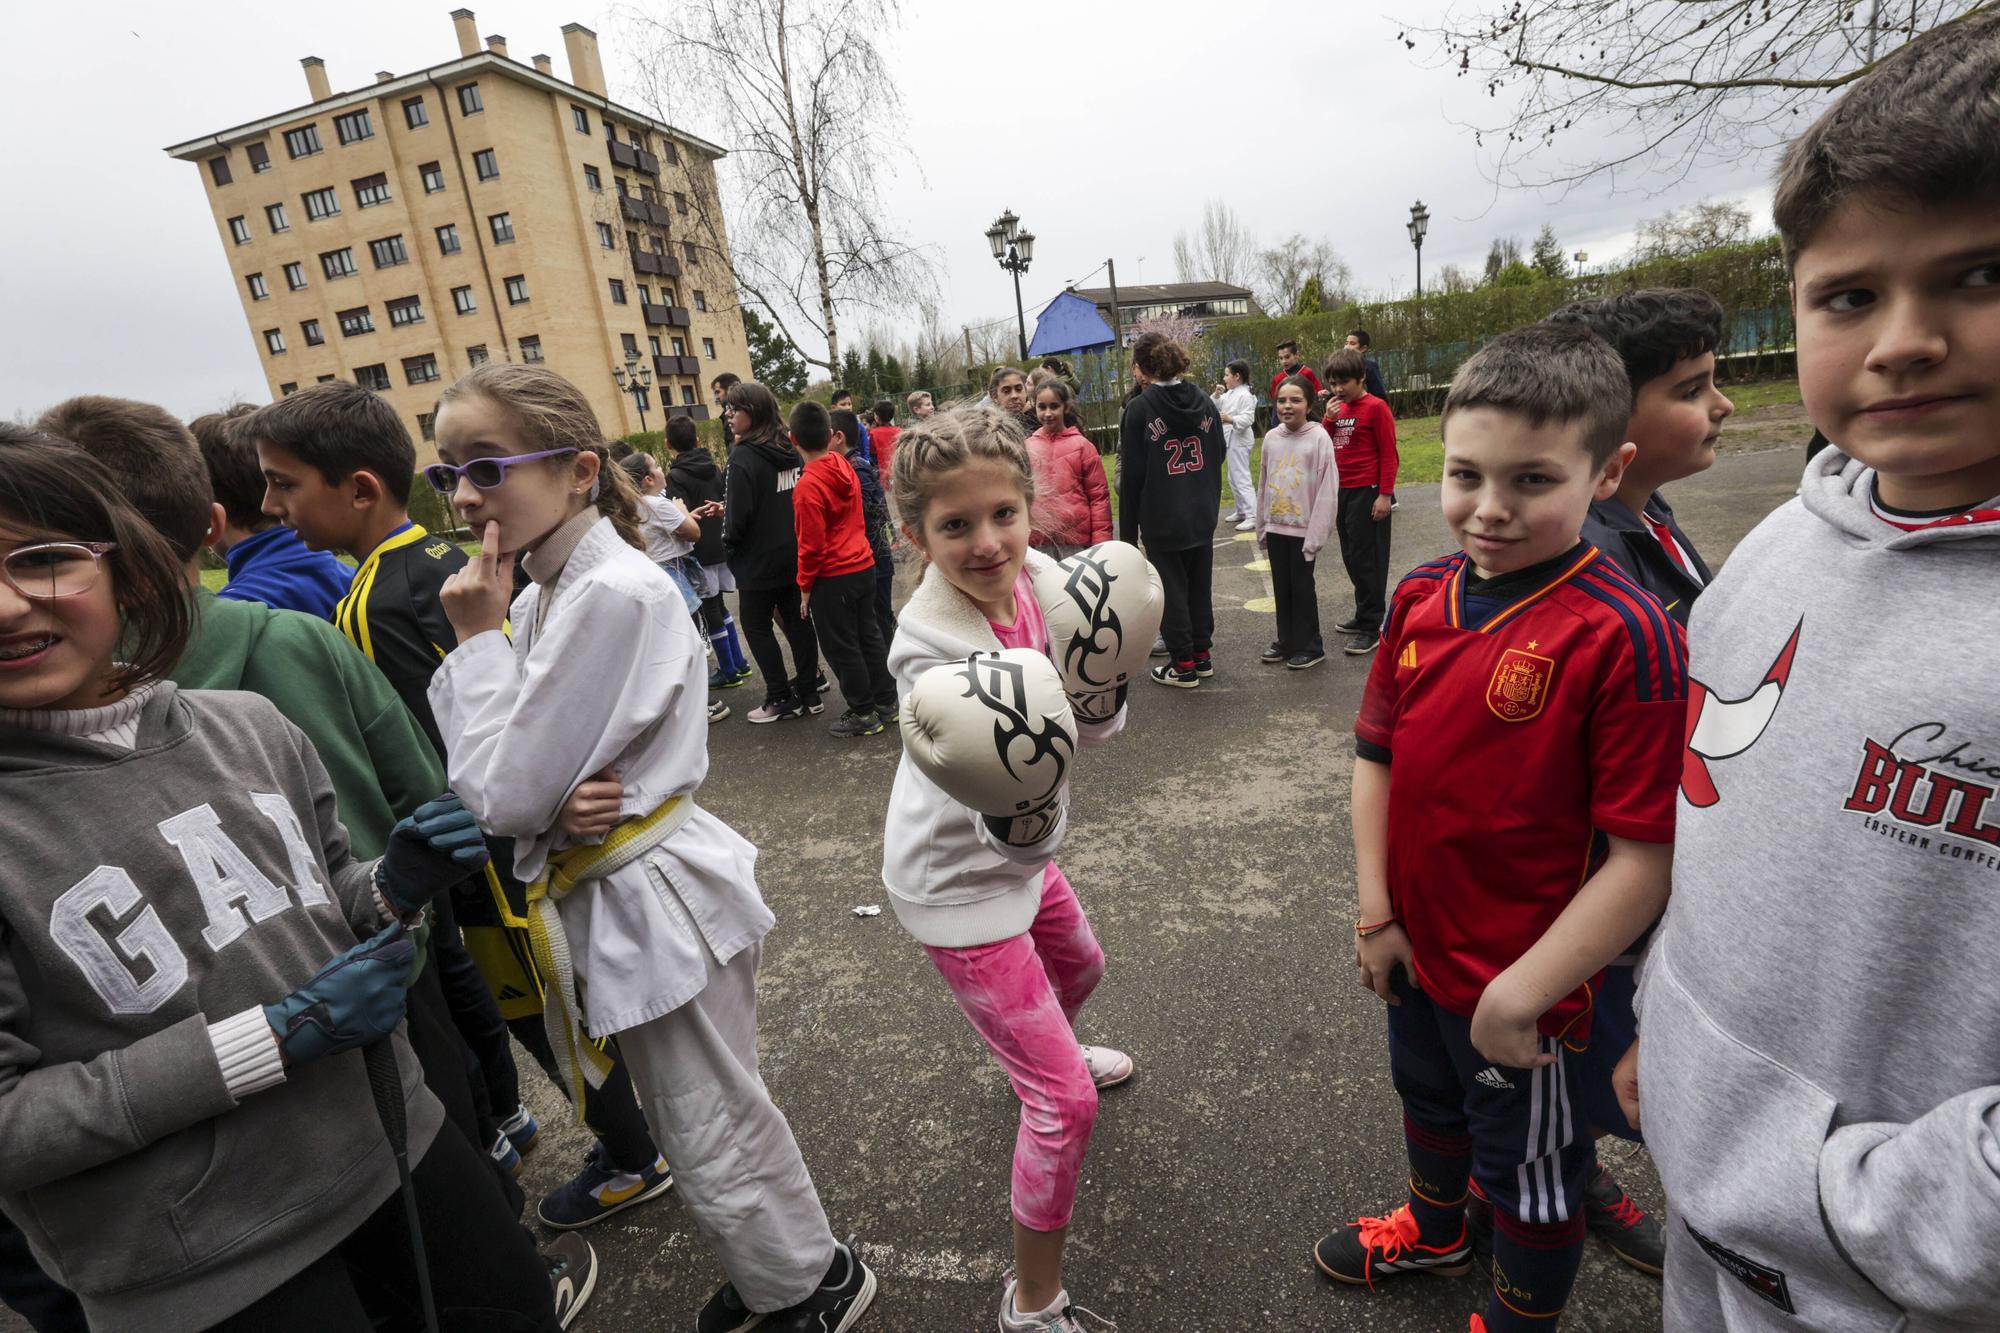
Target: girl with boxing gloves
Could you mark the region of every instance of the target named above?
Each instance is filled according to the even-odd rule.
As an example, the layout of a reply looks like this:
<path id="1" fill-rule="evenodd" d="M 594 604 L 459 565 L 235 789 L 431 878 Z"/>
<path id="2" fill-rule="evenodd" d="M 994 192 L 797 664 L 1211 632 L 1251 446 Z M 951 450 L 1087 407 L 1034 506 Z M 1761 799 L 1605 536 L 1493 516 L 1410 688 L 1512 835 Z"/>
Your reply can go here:
<path id="1" fill-rule="evenodd" d="M 656 1142 L 674 1166 L 680 1198 L 719 1257 L 728 1279 L 698 1315 L 698 1333 L 846 1333 L 876 1294 L 876 1277 L 833 1235 L 790 1128 L 757 1072 L 755 983 L 763 939 L 774 923 L 753 876 L 756 849 L 693 799 L 707 772 L 705 643 L 668 576 L 644 554 L 636 492 L 622 468 L 603 465 L 600 427 L 585 396 L 565 378 L 537 366 L 491 363 L 462 377 L 441 395 L 435 424 L 440 461 L 424 472 L 481 538 L 481 556 L 446 582 L 440 596 L 459 641 L 428 687 L 455 789 L 486 831 L 515 839 L 516 871 L 528 885 L 529 934 L 541 975 L 552 979 L 544 1005 L 551 1044 L 574 1087 L 609 1070 L 601 1043 L 614 1034 Z M 516 557 L 532 581 L 511 598 Z"/>
<path id="2" fill-rule="evenodd" d="M 419 1297 L 394 1165 L 359 1049 L 386 1040 L 402 1075 L 413 1191 L 424 1226 L 435 1305 L 445 1324 L 542 1333 L 559 1327 L 545 1268 L 505 1205 L 490 1163 L 444 1116 L 424 1082 L 401 1025 L 415 948 L 403 934 L 433 896 L 486 862 L 473 820 L 450 796 L 425 804 L 395 826 L 379 862 L 353 859 L 331 784 L 313 746 L 260 695 L 179 690 L 166 678 L 187 645 L 193 611 L 177 556 L 120 496 L 115 479 L 93 456 L 30 428 L 0 428 L 0 899 L 0 1201 L 49 1275 L 76 1293 L 93 1330 L 312 1328 L 348 1333 L 416 1322 Z"/>
<path id="3" fill-rule="evenodd" d="M 1116 542 L 1088 548 L 1060 564 L 1028 548 L 1034 475 L 1019 424 L 998 408 L 971 406 L 940 411 L 904 432 L 895 451 L 891 494 L 903 529 L 928 566 L 902 613 L 889 661 L 901 693 L 905 751 L 892 790 L 885 833 L 884 882 L 900 924 L 922 944 L 971 1023 L 1004 1067 L 1023 1106 L 1011 1172 L 1015 1268 L 1003 1287 L 999 1323 L 1004 1333 L 1071 1333 L 1079 1327 L 1061 1276 L 1064 1245 L 1100 1090 L 1131 1078 L 1134 1062 L 1121 1051 L 1078 1043 L 1072 1024 L 1104 972 L 1104 956 L 1068 881 L 1052 859 L 1067 831 L 1068 770 L 1076 745 L 1105 741 L 1125 725 L 1125 682 L 1144 669 L 1162 604 L 1157 577 L 1135 549 Z"/>

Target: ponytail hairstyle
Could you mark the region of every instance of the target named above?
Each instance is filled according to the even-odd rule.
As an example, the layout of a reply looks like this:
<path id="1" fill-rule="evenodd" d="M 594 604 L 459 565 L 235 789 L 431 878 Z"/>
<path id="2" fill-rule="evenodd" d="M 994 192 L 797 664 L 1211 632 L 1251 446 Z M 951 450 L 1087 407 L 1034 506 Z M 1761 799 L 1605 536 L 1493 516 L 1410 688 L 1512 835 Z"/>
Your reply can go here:
<path id="1" fill-rule="evenodd" d="M 1055 393 L 1061 402 L 1063 413 L 1063 423 L 1066 428 L 1081 430 L 1083 422 L 1077 407 L 1075 394 L 1068 383 L 1059 377 L 1050 375 L 1035 388 L 1029 407 L 1038 411 L 1038 400 L 1042 393 Z"/>
<path id="2" fill-rule="evenodd" d="M 1162 333 L 1156 331 L 1142 334 L 1132 346 L 1132 360 L 1152 382 L 1163 382 L 1175 379 L 1188 368 L 1189 358 L 1184 346 Z"/>
<path id="3" fill-rule="evenodd" d="M 638 492 L 622 467 L 612 466 L 595 413 L 581 391 L 566 378 L 541 366 L 490 361 L 458 379 L 438 397 L 439 407 L 461 396 L 483 397 L 509 414 L 530 447 L 523 452 L 564 449 L 595 455 L 600 465 L 593 493 L 594 508 L 611 522 L 621 538 L 636 549 L 644 551 Z M 549 465 L 559 469 L 567 464 L 554 458 Z"/>
<path id="4" fill-rule="evenodd" d="M 107 542 L 114 548 L 102 558 L 102 574 L 111 578 L 125 632 L 110 683 L 126 692 L 168 675 L 179 662 L 194 628 L 194 604 L 185 581 L 184 563 L 165 537 L 129 503 L 110 469 L 90 452 L 37 428 L 0 422 L 0 521 L 32 540 Z"/>
<path id="5" fill-rule="evenodd" d="M 637 491 L 643 495 L 643 484 L 650 478 L 655 462 L 650 454 L 636 449 L 630 449 L 623 456 L 617 459 L 620 468 L 625 471 Z"/>
<path id="6" fill-rule="evenodd" d="M 726 390 L 724 401 L 726 411 L 747 410 L 751 418 L 751 430 L 737 438 L 737 443 L 757 442 L 776 443 L 782 439 L 779 402 L 769 388 L 754 380 L 739 380 Z"/>
<path id="7" fill-rule="evenodd" d="M 940 409 L 904 430 L 893 451 L 890 487 L 897 522 L 906 532 L 922 534 L 924 513 L 939 480 L 976 459 L 992 459 L 1011 469 L 1020 483 L 1026 512 L 1036 494 L 1033 473 L 1020 421 L 993 405 L 954 404 Z"/>

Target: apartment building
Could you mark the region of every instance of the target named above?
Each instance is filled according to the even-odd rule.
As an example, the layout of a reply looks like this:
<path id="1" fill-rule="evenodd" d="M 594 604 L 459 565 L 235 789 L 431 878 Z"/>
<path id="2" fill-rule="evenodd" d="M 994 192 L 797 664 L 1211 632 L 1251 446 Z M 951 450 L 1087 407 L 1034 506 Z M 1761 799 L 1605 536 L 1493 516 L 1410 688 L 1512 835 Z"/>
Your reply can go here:
<path id="1" fill-rule="evenodd" d="M 562 27 L 570 79 L 558 79 L 546 54 L 516 62 L 501 35 L 479 40 L 471 10 L 453 10 L 459 58 L 410 74 L 377 73 L 366 87 L 336 94 L 321 59 L 302 60 L 311 103 L 165 149 L 199 168 L 228 266 L 274 398 L 315 382 L 345 377 L 381 392 L 398 408 L 427 459 L 436 397 L 443 385 L 488 360 L 547 364 L 584 390 L 609 435 L 660 427 L 669 413 L 708 417 L 706 384 L 722 371 L 751 375 L 746 341 L 733 290 L 713 166 L 724 150 L 608 99 L 595 33 L 576 23 Z M 648 372 L 652 382 L 638 395 L 621 390 L 612 373 L 630 365 Z"/>

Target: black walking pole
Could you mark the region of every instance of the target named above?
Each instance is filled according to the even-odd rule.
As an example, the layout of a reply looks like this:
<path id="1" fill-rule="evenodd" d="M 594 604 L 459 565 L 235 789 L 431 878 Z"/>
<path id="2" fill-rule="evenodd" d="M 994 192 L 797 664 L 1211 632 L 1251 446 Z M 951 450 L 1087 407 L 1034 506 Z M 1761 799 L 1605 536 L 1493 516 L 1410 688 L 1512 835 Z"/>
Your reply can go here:
<path id="1" fill-rule="evenodd" d="M 427 1333 L 440 1333 L 417 1203 L 412 1183 L 407 1147 L 407 1110 L 395 1053 L 387 1037 L 362 1049 L 374 1103 L 394 1155 Z"/>

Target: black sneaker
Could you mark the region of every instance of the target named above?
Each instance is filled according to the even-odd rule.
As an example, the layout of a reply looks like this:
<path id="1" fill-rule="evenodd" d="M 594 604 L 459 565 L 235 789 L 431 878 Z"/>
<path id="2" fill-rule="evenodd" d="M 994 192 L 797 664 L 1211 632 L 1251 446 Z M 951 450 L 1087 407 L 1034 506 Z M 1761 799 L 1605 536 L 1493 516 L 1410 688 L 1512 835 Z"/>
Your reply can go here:
<path id="1" fill-rule="evenodd" d="M 1158 684 L 1187 689 L 1196 688 L 1201 680 L 1191 663 L 1185 670 L 1170 662 L 1153 667 L 1150 673 L 1152 681 Z"/>
<path id="2" fill-rule="evenodd" d="M 790 699 L 769 700 L 747 713 L 747 720 L 753 724 L 762 724 L 795 719 L 804 715 L 804 710 Z"/>
<path id="3" fill-rule="evenodd" d="M 552 1288 L 553 1303 L 559 1329 L 568 1329 L 593 1293 L 598 1274 L 598 1261 L 593 1248 L 580 1236 L 565 1234 L 556 1237 L 541 1252 Z"/>
<path id="4" fill-rule="evenodd" d="M 854 1255 L 849 1244 L 837 1244 L 835 1258 L 824 1285 L 797 1305 L 767 1315 L 757 1327 L 764 1333 L 846 1333 L 855 1326 L 872 1303 L 877 1290 L 877 1280 L 872 1271 Z"/>
<path id="5" fill-rule="evenodd" d="M 1443 1276 L 1459 1276 L 1471 1270 L 1472 1250 L 1463 1225 L 1455 1242 L 1442 1247 L 1423 1245 L 1418 1224 L 1406 1203 L 1382 1217 L 1363 1217 L 1322 1238 L 1314 1248 L 1315 1264 L 1322 1273 L 1340 1282 L 1373 1287 L 1376 1280 L 1416 1272 L 1427 1272 Z"/>
<path id="6" fill-rule="evenodd" d="M 1294 670 L 1304 670 L 1318 665 L 1324 662 L 1326 656 L 1323 650 L 1319 651 L 1308 650 L 1294 654 L 1285 662 L 1288 668 Z"/>
<path id="7" fill-rule="evenodd" d="M 1197 654 L 1195 661 L 1195 670 L 1198 677 L 1204 679 L 1213 677 L 1215 673 L 1211 655 L 1205 652 Z"/>
<path id="8" fill-rule="evenodd" d="M 708 681 L 708 686 L 711 690 L 740 688 L 744 679 L 733 672 L 718 667 L 711 671 Z"/>
<path id="9" fill-rule="evenodd" d="M 1274 640 L 1260 655 L 1260 662 L 1267 665 L 1277 665 L 1286 662 L 1288 655 L 1279 643 Z"/>
<path id="10" fill-rule="evenodd" d="M 1357 617 L 1351 617 L 1340 622 L 1333 627 L 1336 633 L 1347 634 L 1353 634 L 1362 632 L 1368 627 Z"/>
<path id="11" fill-rule="evenodd" d="M 1604 1242 L 1618 1258 L 1641 1271 L 1656 1277 L 1662 1276 L 1664 1257 L 1663 1235 L 1658 1220 L 1639 1207 L 1600 1163 L 1594 1166 L 1585 1183 L 1586 1224 L 1589 1232 Z"/>
<path id="12" fill-rule="evenodd" d="M 846 710 L 828 730 L 835 737 L 856 738 L 880 734 L 884 729 L 883 723 L 873 711 L 858 711 L 850 708 Z"/>
<path id="13" fill-rule="evenodd" d="M 830 688 L 826 673 L 822 670 L 816 673 L 814 684 L 814 694 L 823 694 Z"/>
<path id="14" fill-rule="evenodd" d="M 1376 634 L 1365 632 L 1357 632 L 1349 637 L 1343 646 L 1343 652 L 1348 655 L 1365 655 L 1376 650 L 1379 645 L 1379 638 Z"/>
<path id="15" fill-rule="evenodd" d="M 804 711 L 812 715 L 822 714 L 825 706 L 821 697 L 826 687 L 822 684 L 815 691 L 805 706 Z"/>

